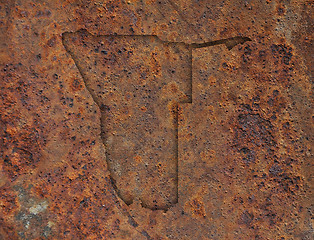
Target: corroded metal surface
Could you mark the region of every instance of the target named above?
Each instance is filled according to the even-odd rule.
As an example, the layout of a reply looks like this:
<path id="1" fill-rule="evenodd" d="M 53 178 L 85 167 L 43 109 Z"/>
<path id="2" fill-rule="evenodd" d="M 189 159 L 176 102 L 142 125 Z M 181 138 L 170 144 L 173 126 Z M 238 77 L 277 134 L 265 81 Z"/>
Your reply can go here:
<path id="1" fill-rule="evenodd" d="M 151 209 L 166 209 L 177 203 L 177 160 L 178 151 L 177 130 L 177 103 L 191 101 L 191 48 L 183 43 L 168 43 L 160 41 L 156 36 L 107 36 L 93 37 L 85 31 L 80 31 L 73 34 L 69 33 L 64 34 L 64 44 L 79 68 L 87 87 L 101 111 L 101 121 L 102 137 L 106 151 L 106 157 L 109 169 L 116 189 L 120 196 L 128 205 L 132 203 L 134 198 L 138 198 L 143 205 Z"/>
<path id="2" fill-rule="evenodd" d="M 311 146 L 312 140 L 311 79 L 313 72 L 312 55 L 313 1 L 284 1 L 278 0 L 256 1 L 135 1 L 24 1 L 0 1 L 0 47 L 1 80 L 0 121 L 0 239 L 313 239 L 313 229 L 311 218 Z M 102 108 L 92 94 L 97 88 L 92 81 L 102 77 L 99 70 L 107 66 L 106 74 L 126 75 L 118 69 L 131 68 L 132 81 L 142 81 L 138 74 L 146 72 L 149 80 L 153 74 L 170 84 L 158 93 L 165 97 L 164 107 L 157 102 L 148 102 L 158 107 L 150 116 L 167 122 L 167 114 L 178 111 L 178 167 L 163 158 L 160 171 L 171 175 L 171 169 L 177 168 L 177 203 L 165 204 L 158 194 L 152 195 L 146 192 L 158 187 L 167 194 L 173 190 L 158 186 L 169 177 L 158 173 L 149 176 L 139 168 L 122 181 L 124 171 L 116 170 L 117 180 L 125 184 L 137 174 L 146 183 L 130 181 L 133 202 L 127 205 L 112 182 L 112 170 L 107 158 L 108 150 L 103 143 L 102 134 L 109 121 L 101 118 L 108 107 Z M 152 53 L 165 54 L 163 44 L 155 49 L 134 42 L 135 59 L 118 67 L 108 59 L 100 69 L 88 64 L 102 62 L 102 49 L 97 53 L 93 47 L 103 36 L 157 35 L 159 42 L 182 42 L 192 45 L 238 37 L 251 39 L 236 46 L 215 45 L 191 50 L 192 67 L 185 73 L 180 63 L 161 57 L 155 62 Z M 68 53 L 62 38 L 66 32 L 75 33 L 81 29 L 88 32 L 85 51 L 81 41 L 66 44 Z M 146 207 L 155 200 L 167 207 L 167 211 Z M 167 105 L 172 101 L 179 102 L 179 96 L 184 96 L 184 103 L 178 103 L 178 110 Z M 113 122 L 123 122 L 129 113 L 123 113 Z M 141 64 L 142 70 L 137 70 L 131 65 L 135 62 Z M 170 158 L 173 152 L 169 151 L 161 153 Z M 146 113 L 136 110 L 136 117 Z M 117 46 L 105 45 L 113 51 Z M 141 153 L 155 151 L 151 147 Z M 157 75 L 166 73 L 168 77 L 162 78 Z M 183 85 L 191 79 L 192 85 Z M 177 85 L 170 82 L 183 81 Z M 165 133 L 151 136 L 159 137 Z"/>

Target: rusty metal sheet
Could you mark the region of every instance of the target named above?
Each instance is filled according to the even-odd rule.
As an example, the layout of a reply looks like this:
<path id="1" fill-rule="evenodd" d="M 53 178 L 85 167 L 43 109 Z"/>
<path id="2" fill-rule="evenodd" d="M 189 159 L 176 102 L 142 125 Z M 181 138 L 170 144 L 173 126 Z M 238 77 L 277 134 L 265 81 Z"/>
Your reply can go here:
<path id="1" fill-rule="evenodd" d="M 178 153 L 177 120 L 177 103 L 191 101 L 191 48 L 183 43 L 169 43 L 160 41 L 156 36 L 106 36 L 94 37 L 84 30 L 74 33 L 64 33 L 64 44 L 78 66 L 87 87 L 101 111 L 101 121 L 102 137 L 106 151 L 106 157 L 109 169 L 116 189 L 119 195 L 128 205 L 132 203 L 134 198 L 138 198 L 144 206 L 153 209 L 166 209 L 177 202 L 178 198 L 177 193 L 177 157 Z"/>
<path id="2" fill-rule="evenodd" d="M 311 205 L 313 201 L 312 188 L 312 100 L 311 79 L 313 75 L 313 18 L 313 2 L 305 0 L 229 1 L 180 1 L 176 0 L 84 1 L 58 1 L 2 0 L 0 4 L 0 62 L 1 66 L 0 103 L 0 239 L 313 239 Z"/>

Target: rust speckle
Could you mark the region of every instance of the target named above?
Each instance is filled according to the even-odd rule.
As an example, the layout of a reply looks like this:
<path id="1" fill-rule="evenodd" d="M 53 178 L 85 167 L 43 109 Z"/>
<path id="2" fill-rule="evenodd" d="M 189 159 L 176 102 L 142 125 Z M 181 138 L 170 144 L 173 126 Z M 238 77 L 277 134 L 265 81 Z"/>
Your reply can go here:
<path id="1" fill-rule="evenodd" d="M 77 78 L 73 78 L 71 83 L 71 87 L 73 90 L 74 91 L 78 91 L 82 90 L 83 86 L 84 86 L 82 82 Z"/>
<path id="2" fill-rule="evenodd" d="M 48 40 L 47 45 L 50 47 L 54 47 L 56 42 L 56 36 L 54 36 Z"/>
<path id="3" fill-rule="evenodd" d="M 198 199 L 193 199 L 192 201 L 191 199 L 190 205 L 192 212 L 193 216 L 197 218 L 205 218 L 206 216 L 205 210 L 203 202 Z"/>

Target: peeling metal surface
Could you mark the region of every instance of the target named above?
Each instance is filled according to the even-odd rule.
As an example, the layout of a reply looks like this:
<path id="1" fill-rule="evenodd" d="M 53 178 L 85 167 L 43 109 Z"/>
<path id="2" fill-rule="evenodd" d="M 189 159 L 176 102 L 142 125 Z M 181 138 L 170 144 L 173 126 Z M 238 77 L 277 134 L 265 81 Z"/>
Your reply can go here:
<path id="1" fill-rule="evenodd" d="M 0 105 L 0 239 L 312 239 L 311 205 L 313 201 L 311 152 L 312 138 L 311 80 L 313 72 L 312 55 L 313 1 L 284 1 L 278 0 L 256 1 L 152 1 L 17 1 L 0 1 L 0 62 L 1 66 Z M 84 77 L 88 64 L 95 55 L 74 44 L 68 46 L 82 56 L 80 63 L 75 63 L 75 58 L 68 53 L 62 41 L 62 34 L 85 28 L 91 36 L 124 35 L 128 36 L 155 35 L 163 42 L 182 42 L 186 45 L 202 46 L 206 42 L 222 43 L 224 39 L 251 39 L 238 45 L 215 45 L 191 50 L 192 68 L 185 74 L 181 63 L 158 61 L 168 69 L 176 68 L 176 80 L 192 79 L 192 87 L 168 87 L 163 95 L 177 101 L 180 90 L 189 100 L 178 104 L 178 111 L 177 203 L 167 204 L 167 211 L 146 208 L 141 199 L 135 198 L 127 205 L 114 187 L 102 137 L 103 111 L 93 97 Z M 149 48 L 142 52 L 141 42 L 133 48 L 137 53 L 138 63 L 147 69 L 147 77 L 158 70 L 157 65 L 145 60 L 154 51 Z M 151 189 L 161 181 L 155 173 L 150 179 L 140 170 L 132 172 L 144 177 L 146 188 Z M 156 197 L 142 190 L 151 203 Z M 91 67 L 89 74 L 100 69 Z M 166 106 L 157 111 L 170 111 Z M 172 190 L 161 188 L 167 195 Z M 89 44 L 97 44 L 92 36 Z M 152 112 L 155 118 L 163 115 Z M 132 81 L 141 80 L 132 76 Z M 132 181 L 131 190 L 136 187 Z M 169 162 L 162 159 L 167 167 Z M 111 71 L 119 72 L 119 67 Z M 133 68 L 132 74 L 138 74 Z"/>

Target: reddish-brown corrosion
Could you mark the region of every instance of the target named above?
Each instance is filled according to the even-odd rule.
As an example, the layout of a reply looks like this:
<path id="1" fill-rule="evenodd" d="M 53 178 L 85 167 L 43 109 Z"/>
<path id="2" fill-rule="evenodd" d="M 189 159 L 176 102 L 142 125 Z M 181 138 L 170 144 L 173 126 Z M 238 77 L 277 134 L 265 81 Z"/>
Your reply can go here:
<path id="1" fill-rule="evenodd" d="M 178 138 L 177 134 L 178 128 L 177 109 L 178 103 L 191 102 L 192 81 L 191 56 L 192 49 L 212 46 L 225 43 L 229 50 L 239 43 L 243 43 L 251 39 L 238 37 L 199 44 L 189 44 L 161 41 L 155 36 L 92 36 L 85 30 L 81 30 L 75 33 L 63 33 L 63 40 L 64 45 L 73 58 L 84 80 L 86 86 L 101 111 L 101 125 L 103 142 L 106 148 L 106 158 L 115 189 L 121 198 L 129 205 L 137 198 L 141 201 L 142 205 L 151 209 L 161 209 L 166 210 L 178 202 Z"/>
<path id="2" fill-rule="evenodd" d="M 121 198 L 129 205 L 136 197 L 141 201 L 142 205 L 151 209 L 167 209 L 178 202 L 177 191 L 178 187 L 177 162 L 178 149 L 177 126 L 177 102 L 191 102 L 191 49 L 188 44 L 163 42 L 155 36 L 92 36 L 86 31 L 82 30 L 75 33 L 63 33 L 63 40 L 64 45 L 73 58 L 81 73 L 87 87 L 101 111 L 101 126 L 103 143 L 106 148 L 106 157 L 108 165 L 115 188 Z"/>
<path id="3" fill-rule="evenodd" d="M 311 172 L 312 122 L 311 78 L 313 74 L 313 19 L 313 2 L 308 0 L 226 1 L 181 1 L 177 0 L 83 1 L 64 0 L 60 1 L 0 0 L 0 135 L 0 239 L 287 239 L 313 239 L 313 228 L 311 220 L 312 188 Z M 87 89 L 79 70 L 62 44 L 62 32 L 74 32 L 83 28 L 93 35 L 154 35 L 166 42 L 203 43 L 236 37 L 247 37 L 253 40 L 229 49 L 222 45 L 192 50 L 192 103 L 179 104 L 178 135 L 178 202 L 166 212 L 144 208 L 138 199 L 128 206 L 117 195 L 110 180 L 101 134 L 101 111 Z M 176 91 L 176 86 L 170 86 L 167 92 Z M 163 165 L 157 170 L 163 172 Z"/>

